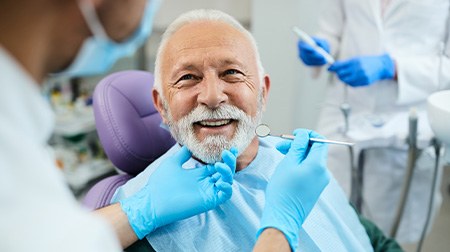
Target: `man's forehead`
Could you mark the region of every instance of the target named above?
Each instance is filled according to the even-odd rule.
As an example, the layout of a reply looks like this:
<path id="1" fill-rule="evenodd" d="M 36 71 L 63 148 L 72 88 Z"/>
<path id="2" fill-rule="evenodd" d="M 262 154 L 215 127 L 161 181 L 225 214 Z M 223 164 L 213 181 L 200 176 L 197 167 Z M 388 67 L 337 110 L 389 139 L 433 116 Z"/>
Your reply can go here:
<path id="1" fill-rule="evenodd" d="M 191 69 L 203 64 L 212 65 L 219 67 L 236 64 L 247 68 L 256 63 L 254 49 L 249 38 L 241 31 L 230 25 L 222 22 L 214 21 L 200 21 L 187 24 L 177 30 L 169 39 L 163 53 L 163 64 L 166 70 L 170 69 L 176 71 L 176 69 Z"/>
<path id="2" fill-rule="evenodd" d="M 206 66 L 213 66 L 217 68 L 234 66 L 239 67 L 245 67 L 246 63 L 245 65 L 238 57 L 228 57 L 224 55 L 220 56 L 216 54 L 214 56 L 207 58 L 193 56 L 189 57 L 181 57 L 176 59 L 175 64 L 171 65 L 171 69 L 175 72 L 183 70 L 199 70 L 199 68 Z"/>
<path id="3" fill-rule="evenodd" d="M 212 50 L 216 47 L 224 47 L 237 48 L 250 46 L 250 41 L 243 33 L 232 26 L 223 22 L 215 21 L 197 21 L 192 23 L 186 24 L 177 30 L 169 39 L 167 46 L 171 52 L 179 52 L 183 50 L 203 48 Z"/>

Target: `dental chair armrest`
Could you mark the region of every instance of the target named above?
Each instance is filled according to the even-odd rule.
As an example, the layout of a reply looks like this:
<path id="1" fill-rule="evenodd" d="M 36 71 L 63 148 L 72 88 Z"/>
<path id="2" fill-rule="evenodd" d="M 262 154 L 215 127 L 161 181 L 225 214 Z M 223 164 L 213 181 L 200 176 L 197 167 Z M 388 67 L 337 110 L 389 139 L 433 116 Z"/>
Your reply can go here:
<path id="1" fill-rule="evenodd" d="M 104 207 L 110 204 L 112 198 L 117 188 L 124 184 L 134 176 L 122 174 L 121 175 L 117 175 L 106 178 L 102 180 L 93 186 L 88 192 L 84 198 L 82 204 L 89 209 L 93 210 Z"/>

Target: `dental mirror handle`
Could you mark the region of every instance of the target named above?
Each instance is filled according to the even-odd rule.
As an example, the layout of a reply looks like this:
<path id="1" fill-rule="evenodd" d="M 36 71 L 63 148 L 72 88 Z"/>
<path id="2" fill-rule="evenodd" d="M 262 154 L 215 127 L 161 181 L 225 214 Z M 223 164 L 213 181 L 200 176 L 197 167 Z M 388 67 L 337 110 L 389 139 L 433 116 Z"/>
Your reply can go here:
<path id="1" fill-rule="evenodd" d="M 309 140 L 313 142 L 324 143 L 335 144 L 340 145 L 353 146 L 354 144 L 354 143 L 339 141 L 323 139 L 315 138 L 309 138 Z M 293 139 L 296 137 L 292 135 L 283 134 L 279 136 L 282 138 L 294 140 Z"/>

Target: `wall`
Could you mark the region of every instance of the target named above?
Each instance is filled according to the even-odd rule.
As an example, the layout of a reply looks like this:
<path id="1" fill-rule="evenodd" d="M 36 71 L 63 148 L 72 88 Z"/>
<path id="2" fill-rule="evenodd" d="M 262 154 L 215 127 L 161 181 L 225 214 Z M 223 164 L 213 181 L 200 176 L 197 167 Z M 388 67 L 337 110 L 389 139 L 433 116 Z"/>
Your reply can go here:
<path id="1" fill-rule="evenodd" d="M 240 21 L 240 22 L 247 23 L 250 21 L 250 10 L 251 4 L 250 0 L 182 0 L 163 0 L 160 8 L 155 18 L 154 27 L 158 30 L 164 29 L 177 17 L 181 14 L 189 10 L 197 9 L 201 8 L 206 9 L 216 9 L 221 10 L 231 15 Z"/>
<path id="2" fill-rule="evenodd" d="M 294 24 L 309 34 L 314 34 L 317 26 L 318 1 L 294 0 L 275 1 L 271 0 L 252 0 L 251 29 L 257 41 L 266 72 L 271 76 L 272 83 L 267 110 L 264 116 L 264 122 L 271 126 L 272 132 L 289 132 L 298 127 L 314 128 L 317 122 L 318 114 L 323 98 L 325 83 L 325 77 L 316 80 L 311 77 L 311 70 L 306 68 L 300 61 L 297 55 L 297 39 L 290 29 Z"/>

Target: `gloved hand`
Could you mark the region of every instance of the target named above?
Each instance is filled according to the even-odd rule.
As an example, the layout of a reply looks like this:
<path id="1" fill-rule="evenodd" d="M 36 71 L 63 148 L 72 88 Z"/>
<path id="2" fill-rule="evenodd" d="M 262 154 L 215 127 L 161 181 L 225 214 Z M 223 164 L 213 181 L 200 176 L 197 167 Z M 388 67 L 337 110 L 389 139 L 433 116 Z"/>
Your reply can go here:
<path id="1" fill-rule="evenodd" d="M 266 200 L 259 230 L 257 236 L 266 228 L 271 227 L 278 229 L 284 233 L 293 251 L 295 251 L 298 244 L 298 234 L 303 223 L 313 208 L 323 190 L 329 184 L 330 176 L 326 166 L 327 148 L 326 144 L 320 143 L 314 143 L 310 144 L 309 137 L 322 138 L 319 134 L 309 130 L 299 129 L 294 131 L 295 139 L 292 141 L 285 141 L 280 143 L 277 148 L 280 152 L 287 153 L 285 157 L 278 165 L 268 184 L 266 191 Z"/>
<path id="2" fill-rule="evenodd" d="M 385 79 L 393 79 L 395 75 L 395 65 L 393 59 L 387 54 L 376 56 L 364 56 L 353 58 L 349 60 L 343 61 L 337 61 L 329 67 L 328 71 L 336 72 L 340 80 L 349 85 L 354 87 L 361 86 L 366 86 L 371 84 L 377 81 Z"/>
<path id="3" fill-rule="evenodd" d="M 321 66 L 326 64 L 327 62 L 325 58 L 314 50 L 314 48 L 309 45 L 301 40 L 298 43 L 299 56 L 300 58 L 304 63 L 305 64 L 309 66 Z M 326 40 L 314 37 L 313 36 L 313 40 L 317 43 L 316 44 L 327 52 L 329 53 L 330 49 L 329 44 Z"/>
<path id="4" fill-rule="evenodd" d="M 200 168 L 188 169 L 183 169 L 182 165 L 191 158 L 191 153 L 186 147 L 182 147 L 180 151 L 164 161 L 150 177 L 146 185 L 138 192 L 130 197 L 120 201 L 121 207 L 127 216 L 130 224 L 139 239 L 141 239 L 157 228 L 167 224 L 199 214 L 215 208 L 222 203 L 231 198 L 233 177 L 235 171 L 237 150 L 232 148 L 231 152 L 227 150 L 222 152 L 222 156 L 223 162 L 218 162 L 213 165 L 209 164 Z"/>

